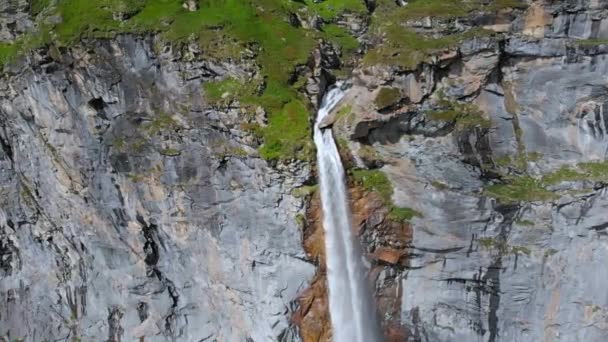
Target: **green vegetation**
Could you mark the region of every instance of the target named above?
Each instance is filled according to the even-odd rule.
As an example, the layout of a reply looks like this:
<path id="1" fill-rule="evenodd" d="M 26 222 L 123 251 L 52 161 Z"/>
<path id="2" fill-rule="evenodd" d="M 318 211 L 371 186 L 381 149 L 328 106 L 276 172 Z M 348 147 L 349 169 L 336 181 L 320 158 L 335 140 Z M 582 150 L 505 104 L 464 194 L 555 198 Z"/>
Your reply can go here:
<path id="1" fill-rule="evenodd" d="M 179 126 L 172 116 L 166 113 L 162 112 L 156 115 L 150 122 L 144 125 L 145 131 L 151 136 L 156 135 L 162 132 L 171 130 L 173 131 L 179 129 Z"/>
<path id="2" fill-rule="evenodd" d="M 364 58 L 364 63 L 368 65 L 376 65 L 381 64 L 393 66 L 404 69 L 414 69 L 422 62 L 428 60 L 431 55 L 440 51 L 452 48 L 464 40 L 479 36 L 486 36 L 494 33 L 476 28 L 466 32 L 438 37 L 430 37 L 417 33 L 403 25 L 404 19 L 418 20 L 427 17 L 431 17 L 447 19 L 466 16 L 475 11 L 493 12 L 505 8 L 522 8 L 527 7 L 523 1 L 515 0 L 497 0 L 493 1 L 475 0 L 416 0 L 408 1 L 408 6 L 398 6 L 394 0 L 379 0 L 376 11 L 372 17 L 372 24 L 370 30 L 375 38 L 384 42 L 377 47 L 370 49 Z"/>
<path id="3" fill-rule="evenodd" d="M 495 238 L 480 238 L 478 241 L 480 246 L 486 249 L 498 250 L 501 254 L 506 255 L 510 254 L 515 255 L 521 254 L 530 255 L 532 251 L 528 248 L 523 246 L 513 246 L 509 245 L 505 242 Z"/>
<path id="4" fill-rule="evenodd" d="M 438 181 L 433 181 L 432 180 L 431 185 L 437 189 L 442 191 L 445 190 L 449 189 L 449 186 L 442 182 Z"/>
<path id="5" fill-rule="evenodd" d="M 317 191 L 318 189 L 318 185 L 305 185 L 307 186 L 303 186 L 293 189 L 292 194 L 294 197 L 299 198 L 307 197 L 311 195 Z"/>
<path id="6" fill-rule="evenodd" d="M 489 196 L 494 197 L 504 202 L 515 202 L 524 201 L 528 202 L 541 201 L 549 201 L 557 198 L 557 195 L 545 188 L 542 182 L 529 176 L 517 177 L 509 178 L 507 184 L 502 184 L 492 185 L 486 188 L 485 193 Z"/>
<path id="7" fill-rule="evenodd" d="M 362 144 L 359 149 L 358 148 L 357 155 L 363 160 L 364 164 L 369 166 L 374 164 L 380 161 L 382 161 L 382 158 L 380 154 L 371 146 Z"/>
<path id="8" fill-rule="evenodd" d="M 227 105 L 235 100 L 239 100 L 247 102 L 247 99 L 251 99 L 255 94 L 259 85 L 254 82 L 248 82 L 232 78 L 228 78 L 220 81 L 208 82 L 203 84 L 206 99 L 211 103 L 217 105 Z"/>
<path id="9" fill-rule="evenodd" d="M 402 26 L 398 21 L 394 23 L 387 21 L 378 29 L 376 34 L 379 36 L 384 36 L 384 42 L 377 47 L 370 49 L 364 57 L 363 62 L 366 65 L 373 65 L 384 64 L 393 66 L 408 70 L 415 69 L 422 62 L 428 59 L 432 54 L 445 49 L 456 46 L 462 39 L 462 35 L 458 34 L 445 36 L 438 38 L 432 38 L 426 37 Z"/>
<path id="10" fill-rule="evenodd" d="M 537 179 L 527 175 L 515 177 L 506 178 L 506 183 L 502 184 L 491 185 L 485 189 L 485 194 L 494 197 L 503 202 L 513 202 L 524 201 L 528 202 L 537 201 L 549 201 L 559 198 L 558 194 L 549 190 L 548 187 L 563 182 L 589 181 L 607 183 L 608 181 L 608 162 L 592 162 L 582 163 L 572 167 L 565 166 L 554 172 L 545 175 Z"/>
<path id="11" fill-rule="evenodd" d="M 305 227 L 306 223 L 306 217 L 302 214 L 298 213 L 297 215 L 296 213 L 295 219 L 296 223 L 300 229 L 303 229 Z"/>
<path id="12" fill-rule="evenodd" d="M 360 14 L 364 14 L 368 11 L 362 0 L 326 0 L 321 2 L 313 0 L 304 0 L 310 9 L 325 20 L 329 21 L 338 15 L 345 12 Z"/>
<path id="13" fill-rule="evenodd" d="M 456 130 L 460 131 L 477 127 L 482 128 L 491 128 L 491 122 L 484 117 L 484 113 L 475 105 L 470 103 L 465 103 L 449 100 L 441 96 L 438 105 L 444 109 L 427 113 L 425 114 L 430 120 L 453 123 Z"/>
<path id="14" fill-rule="evenodd" d="M 407 223 L 408 222 L 415 217 L 419 217 L 423 216 L 417 211 L 413 209 L 409 208 L 403 208 L 395 207 L 393 206 L 390 211 L 388 217 L 390 220 L 403 223 Z"/>
<path id="15" fill-rule="evenodd" d="M 580 40 L 577 40 L 574 42 L 580 46 L 587 47 L 592 47 L 604 45 L 608 45 L 608 39 L 584 39 Z"/>
<path id="16" fill-rule="evenodd" d="M 368 191 L 372 192 L 376 192 L 385 203 L 392 203 L 393 188 L 391 183 L 387 176 L 383 172 L 379 170 L 353 170 L 352 175 L 356 182 L 360 184 L 364 188 Z"/>
<path id="17" fill-rule="evenodd" d="M 546 250 L 545 249 L 544 256 L 546 258 L 547 258 L 558 253 L 558 251 L 556 249 L 550 248 Z"/>
<path id="18" fill-rule="evenodd" d="M 410 208 L 402 208 L 395 206 L 392 200 L 393 188 L 387 176 L 381 170 L 353 170 L 351 174 L 355 181 L 368 191 L 377 193 L 385 204 L 390 210 L 388 217 L 391 220 L 398 222 L 405 223 L 416 217 L 422 217 L 422 214 Z"/>
<path id="19" fill-rule="evenodd" d="M 526 153 L 524 149 L 518 149 L 518 152 L 516 156 L 505 155 L 495 159 L 494 161 L 496 165 L 500 167 L 511 168 L 516 170 L 520 172 L 525 172 L 528 166 L 528 162 L 536 162 L 542 159 L 542 154 L 536 152 L 532 152 Z"/>
<path id="20" fill-rule="evenodd" d="M 329 41 L 340 46 L 345 54 L 349 54 L 353 52 L 358 49 L 359 43 L 355 37 L 354 37 L 343 28 L 337 25 L 333 24 L 329 24 L 322 27 L 323 37 Z"/>
<path id="21" fill-rule="evenodd" d="M 159 152 L 161 155 L 173 157 L 174 156 L 179 156 L 181 153 L 182 152 L 178 150 L 173 148 L 167 148 L 159 151 Z"/>
<path id="22" fill-rule="evenodd" d="M 516 223 L 515 224 L 522 226 L 526 226 L 531 227 L 535 225 L 533 221 L 527 220 L 518 220 L 514 222 Z"/>
<path id="23" fill-rule="evenodd" d="M 379 91 L 374 101 L 375 105 L 379 110 L 384 109 L 393 105 L 394 105 L 400 101 L 402 97 L 401 92 L 398 88 L 388 87 L 382 87 Z"/>
<path id="24" fill-rule="evenodd" d="M 21 44 L 17 43 L 6 43 L 0 42 L 0 67 L 5 64 L 10 62 L 16 58 L 21 48 Z"/>
<path id="25" fill-rule="evenodd" d="M 289 22 L 290 13 L 301 12 L 319 15 L 329 22 L 342 13 L 366 14 L 367 10 L 362 0 L 329 0 L 319 3 L 311 0 L 299 1 L 273 0 L 212 0 L 200 1 L 200 10 L 190 12 L 182 7 L 183 0 L 56 0 L 35 0 L 32 4 L 32 12 L 39 15 L 37 19 L 39 29 L 24 36 L 12 44 L 0 43 L 0 66 L 13 60 L 20 54 L 37 47 L 68 47 L 77 43 L 83 38 L 108 38 L 123 33 L 134 33 L 138 34 L 155 33 L 165 41 L 177 47 L 197 42 L 206 56 L 226 60 L 239 60 L 243 58 L 254 58 L 261 71 L 259 81 L 229 79 L 217 81 L 205 86 L 205 92 L 211 102 L 222 105 L 236 99 L 252 106 L 261 106 L 268 114 L 269 126 L 255 131 L 265 140 L 260 154 L 267 159 L 309 158 L 311 152 L 308 101 L 296 92 L 297 86 L 291 84 L 291 78 L 296 66 L 306 64 L 318 38 L 323 38 L 341 47 L 346 54 L 355 50 L 360 46 L 356 39 L 343 29 L 333 24 L 326 25 L 319 31 L 292 26 Z M 51 16 L 62 19 L 58 22 L 50 24 L 46 19 Z"/>
<path id="26" fill-rule="evenodd" d="M 282 106 L 284 107 L 279 111 L 270 112 L 268 125 L 263 131 L 264 144 L 260 151 L 261 156 L 266 159 L 270 160 L 294 158 L 307 159 L 311 159 L 314 152 L 314 148 L 310 139 L 309 115 L 308 110 L 300 100 L 294 100 Z"/>
<path id="27" fill-rule="evenodd" d="M 409 19 L 418 19 L 426 17 L 445 18 L 449 18 L 464 17 L 476 10 L 491 12 L 506 8 L 518 8 L 522 9 L 527 7 L 524 1 L 518 0 L 496 0 L 492 1 L 482 0 L 409 0 L 407 6 L 400 7 L 396 6 L 394 1 L 388 0 L 379 0 L 380 5 L 378 6 L 383 14 L 392 13 L 397 17 Z"/>

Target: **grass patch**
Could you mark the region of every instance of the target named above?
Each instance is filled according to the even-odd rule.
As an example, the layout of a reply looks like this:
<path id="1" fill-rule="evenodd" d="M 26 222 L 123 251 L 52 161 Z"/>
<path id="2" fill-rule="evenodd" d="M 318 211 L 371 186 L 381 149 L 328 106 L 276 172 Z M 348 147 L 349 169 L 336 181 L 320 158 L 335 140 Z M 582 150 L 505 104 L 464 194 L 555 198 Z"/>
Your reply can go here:
<path id="1" fill-rule="evenodd" d="M 172 157 L 181 155 L 181 151 L 178 150 L 173 148 L 167 148 L 159 151 L 160 154 L 164 156 L 168 156 Z"/>
<path id="2" fill-rule="evenodd" d="M 413 217 L 422 217 L 422 214 L 411 208 L 402 208 L 395 206 L 392 200 L 393 188 L 387 176 L 381 170 L 353 170 L 351 174 L 355 181 L 368 191 L 377 193 L 385 204 L 390 210 L 388 216 L 390 220 L 403 223 L 409 222 Z"/>
<path id="3" fill-rule="evenodd" d="M 21 50 L 22 46 L 20 42 L 12 43 L 8 43 L 0 42 L 0 67 L 5 64 L 12 62 L 19 54 Z"/>
<path id="4" fill-rule="evenodd" d="M 407 223 L 408 222 L 415 217 L 422 217 L 421 213 L 413 209 L 409 208 L 403 208 L 395 207 L 393 206 L 390 211 L 388 217 L 390 220 L 403 223 Z"/>
<path id="5" fill-rule="evenodd" d="M 434 121 L 453 123 L 456 130 L 460 131 L 477 127 L 482 128 L 490 128 L 491 124 L 490 120 L 486 119 L 483 112 L 475 104 L 452 101 L 442 97 L 439 101 L 439 107 L 443 109 L 426 113 L 427 118 Z"/>
<path id="6" fill-rule="evenodd" d="M 492 185 L 485 189 L 485 194 L 492 197 L 496 198 L 502 202 L 518 202 L 522 201 L 526 202 L 545 201 L 556 199 L 557 195 L 546 189 L 542 182 L 529 176 L 522 176 L 509 179 L 509 183 Z"/>
<path id="7" fill-rule="evenodd" d="M 151 136 L 157 135 L 162 132 L 171 130 L 172 131 L 179 129 L 178 123 L 174 120 L 172 116 L 166 113 L 162 112 L 156 115 L 150 122 L 144 125 L 144 129 L 146 133 Z"/>
<path id="8" fill-rule="evenodd" d="M 486 249 L 496 250 L 500 253 L 504 255 L 509 255 L 509 254 L 513 255 L 524 254 L 529 256 L 531 254 L 531 250 L 529 248 L 522 246 L 512 246 L 507 244 L 507 243 L 494 238 L 479 238 L 478 242 L 480 246 Z"/>
<path id="9" fill-rule="evenodd" d="M 484 0 L 410 0 L 406 6 L 397 6 L 393 0 L 379 0 L 378 11 L 384 15 L 391 14 L 395 17 L 406 19 L 418 19 L 428 17 L 441 18 L 446 19 L 462 17 L 469 15 L 472 11 L 479 11 L 494 12 L 506 8 L 524 9 L 528 6 L 521 0 L 493 0 L 488 1 Z"/>
<path id="10" fill-rule="evenodd" d="M 295 158 L 310 160 L 314 152 L 314 148 L 310 139 L 309 113 L 308 110 L 301 101 L 293 100 L 285 105 L 280 112 L 271 112 L 269 118 L 269 125 L 263 129 L 263 134 L 264 144 L 260 150 L 261 156 L 268 160 Z"/>
<path id="11" fill-rule="evenodd" d="M 593 39 L 587 39 L 575 40 L 575 43 L 583 47 L 593 47 L 597 46 L 608 45 L 608 39 L 595 38 Z"/>
<path id="12" fill-rule="evenodd" d="M 518 220 L 514 222 L 517 223 L 515 224 L 522 226 L 526 226 L 531 227 L 535 225 L 533 221 L 527 220 Z"/>
<path id="13" fill-rule="evenodd" d="M 390 87 L 382 87 L 379 91 L 374 101 L 375 105 L 376 105 L 377 109 L 381 110 L 394 105 L 402 99 L 402 95 L 400 90 L 396 88 Z"/>
<path id="14" fill-rule="evenodd" d="M 383 172 L 379 170 L 353 170 L 352 175 L 356 182 L 360 184 L 365 190 L 372 192 L 376 192 L 385 203 L 392 203 L 393 188 L 391 183 L 387 176 Z"/>
<path id="15" fill-rule="evenodd" d="M 291 193 L 294 197 L 299 198 L 307 197 L 312 195 L 313 194 L 318 190 L 319 186 L 317 185 L 309 185 L 305 186 L 302 186 L 294 189 Z"/>
<path id="16" fill-rule="evenodd" d="M 213 101 L 220 103 L 236 100 L 245 101 L 249 104 L 262 106 L 268 114 L 269 125 L 259 132 L 265 141 L 260 154 L 267 159 L 310 158 L 310 140 L 308 103 L 290 84 L 290 78 L 296 66 L 306 64 L 318 38 L 324 38 L 342 47 L 343 51 L 356 50 L 359 45 L 355 38 L 336 25 L 326 25 L 323 32 L 294 27 L 289 22 L 290 14 L 302 8 L 317 14 L 328 20 L 345 12 L 360 13 L 367 12 L 362 0 L 330 0 L 319 3 L 308 1 L 299 2 L 280 0 L 201 0 L 199 11 L 189 12 L 182 7 L 183 0 L 58 0 L 55 6 L 49 7 L 49 0 L 36 0 L 35 11 L 60 17 L 61 22 L 50 25 L 41 25 L 39 30 L 30 34 L 14 44 L 0 44 L 0 64 L 9 62 L 22 51 L 45 45 L 72 46 L 83 38 L 108 38 L 123 33 L 156 33 L 165 40 L 177 46 L 185 43 L 198 42 L 204 55 L 225 60 L 238 60 L 246 55 L 255 57 L 264 85 L 259 82 L 254 85 L 246 81 L 226 80 L 205 86 L 207 96 Z M 263 93 L 257 93 L 257 89 L 263 89 Z"/>
<path id="17" fill-rule="evenodd" d="M 315 13 L 325 20 L 330 21 L 337 16 L 343 13 L 352 13 L 362 15 L 367 14 L 367 9 L 364 4 L 364 0 L 328 0 L 322 1 L 308 0 L 304 0 L 307 6 Z"/>
<path id="18" fill-rule="evenodd" d="M 565 182 L 587 181 L 608 183 L 608 161 L 602 162 L 592 162 L 582 163 L 572 167 L 565 166 L 554 172 L 545 175 L 538 179 L 527 176 L 514 177 L 508 178 L 506 184 L 498 184 L 489 186 L 485 190 L 485 194 L 489 196 L 494 197 L 503 202 L 516 202 L 523 201 L 528 202 L 553 200 L 559 198 L 558 194 L 547 189 L 550 186 Z"/>
<path id="19" fill-rule="evenodd" d="M 228 78 L 220 81 L 208 82 L 203 84 L 206 99 L 212 104 L 217 105 L 228 105 L 236 100 L 240 100 L 244 102 L 256 102 L 253 98 L 255 95 L 259 86 L 256 82 L 247 82 L 234 78 Z"/>
<path id="20" fill-rule="evenodd" d="M 449 0 L 417 0 L 409 1 L 407 6 L 398 6 L 394 0 L 380 0 L 373 16 L 370 31 L 377 40 L 383 41 L 374 48 L 370 49 L 363 59 L 364 64 L 369 66 L 376 65 L 387 65 L 409 70 L 415 69 L 419 64 L 429 59 L 435 53 L 455 47 L 463 41 L 474 37 L 485 36 L 495 33 L 477 28 L 465 32 L 437 37 L 430 37 L 417 33 L 403 25 L 404 20 L 431 17 L 447 18 L 464 17 L 474 10 L 483 10 L 492 12 L 505 7 L 512 7 L 520 1 L 493 1 L 486 5 L 483 1 Z"/>

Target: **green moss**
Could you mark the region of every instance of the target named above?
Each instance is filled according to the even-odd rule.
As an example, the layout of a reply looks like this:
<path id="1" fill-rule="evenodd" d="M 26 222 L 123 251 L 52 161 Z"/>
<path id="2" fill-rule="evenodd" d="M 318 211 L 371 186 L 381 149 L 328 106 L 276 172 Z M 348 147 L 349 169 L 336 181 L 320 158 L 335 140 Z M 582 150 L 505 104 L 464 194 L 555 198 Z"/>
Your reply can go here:
<path id="1" fill-rule="evenodd" d="M 391 220 L 398 222 L 404 223 L 408 222 L 415 217 L 422 217 L 421 213 L 415 210 L 410 208 L 406 208 L 392 207 L 389 213 L 388 218 Z"/>
<path id="2" fill-rule="evenodd" d="M 510 252 L 513 254 L 524 254 L 529 256 L 531 254 L 531 250 L 529 248 L 522 246 L 514 246 L 510 248 Z"/>
<path id="3" fill-rule="evenodd" d="M 294 27 L 289 22 L 289 16 L 296 11 L 302 11 L 322 16 L 325 22 L 332 22 L 336 16 L 346 13 L 365 14 L 367 10 L 362 0 L 329 0 L 321 2 L 310 0 L 297 1 L 277 0 L 207 0 L 199 2 L 200 9 L 191 13 L 182 7 L 183 0 L 33 0 L 32 12 L 61 18 L 59 23 L 48 24 L 46 18 L 38 17 L 38 30 L 27 35 L 12 44 L 0 43 L 0 65 L 7 63 L 24 51 L 45 45 L 62 46 L 72 46 L 84 38 L 112 37 L 122 33 L 156 33 L 166 41 L 178 48 L 186 43 L 198 42 L 206 57 L 227 60 L 239 60 L 246 55 L 255 58 L 260 70 L 260 81 L 242 80 L 225 80 L 206 85 L 206 94 L 211 101 L 221 105 L 233 100 L 238 100 L 247 104 L 262 106 L 268 114 L 269 126 L 256 131 L 264 140 L 261 156 L 270 159 L 310 158 L 310 137 L 307 108 L 308 100 L 299 95 L 290 84 L 295 67 L 306 63 L 319 38 L 323 38 L 342 47 L 343 52 L 350 53 L 356 50 L 360 43 L 343 28 L 333 24 L 324 25 L 323 32 Z M 293 120 L 293 125 L 286 124 Z M 281 133 L 272 132 L 278 129 Z"/>
<path id="4" fill-rule="evenodd" d="M 548 185 L 558 184 L 559 183 L 569 181 L 585 181 L 608 182 L 608 162 L 588 162 L 579 164 L 573 167 L 564 166 L 556 171 L 543 177 L 543 182 Z"/>
<path id="5" fill-rule="evenodd" d="M 518 149 L 517 155 L 513 156 L 506 155 L 501 157 L 495 158 L 494 161 L 497 166 L 507 168 L 511 168 L 520 172 L 524 172 L 527 170 L 529 162 L 537 162 L 542 159 L 542 154 L 535 152 L 526 153 L 523 149 Z"/>
<path id="6" fill-rule="evenodd" d="M 391 87 L 382 87 L 379 91 L 374 101 L 375 105 L 376 105 L 377 109 L 384 109 L 393 105 L 394 105 L 400 101 L 402 97 L 401 92 L 399 89 Z"/>
<path id="7" fill-rule="evenodd" d="M 304 0 L 304 1 L 310 9 L 320 16 L 325 20 L 331 20 L 337 16 L 345 12 L 358 14 L 362 15 L 367 13 L 367 9 L 364 4 L 364 1 L 360 0 L 328 0 L 322 1 L 308 0 Z"/>
<path id="8" fill-rule="evenodd" d="M 389 0 L 379 0 L 379 12 L 385 14 L 391 14 L 396 17 L 407 19 L 418 19 L 428 17 L 442 18 L 446 19 L 466 16 L 476 10 L 489 12 L 493 12 L 505 8 L 527 8 L 525 2 L 518 0 L 417 0 L 408 1 L 408 5 L 400 7 L 395 5 L 395 1 Z"/>
<path id="9" fill-rule="evenodd" d="M 531 227 L 535 225 L 533 221 L 525 220 L 518 220 L 514 222 L 517 223 L 515 224 L 522 226 L 526 226 Z"/>
<path id="10" fill-rule="evenodd" d="M 385 203 L 392 203 L 393 188 L 391 183 L 387 176 L 383 172 L 379 170 L 353 170 L 352 173 L 353 178 L 368 191 L 372 191 L 377 193 Z"/>
<path id="11" fill-rule="evenodd" d="M 296 224 L 302 229 L 305 227 L 306 223 L 306 218 L 303 214 L 297 213 L 295 217 Z"/>
<path id="12" fill-rule="evenodd" d="M 547 190 L 549 186 L 565 182 L 587 181 L 598 182 L 608 182 L 608 162 L 589 162 L 579 164 L 571 167 L 565 166 L 554 172 L 545 175 L 537 179 L 527 176 L 512 177 L 507 179 L 506 183 L 502 184 L 493 185 L 486 188 L 485 194 L 496 198 L 504 202 L 531 201 L 549 201 L 558 198 L 558 194 Z"/>
<path id="13" fill-rule="evenodd" d="M 327 40 L 341 47 L 343 54 L 351 54 L 359 48 L 359 44 L 358 40 L 347 31 L 343 28 L 337 25 L 333 24 L 329 24 L 322 27 L 322 36 Z"/>
<path id="14" fill-rule="evenodd" d="M 485 118 L 484 114 L 476 105 L 469 103 L 464 103 L 441 98 L 438 105 L 444 109 L 442 110 L 426 113 L 427 118 L 431 120 L 445 122 L 449 122 L 454 124 L 455 129 L 460 131 L 476 127 L 485 128 L 491 128 L 491 122 Z"/>
<path id="15" fill-rule="evenodd" d="M 20 51 L 22 46 L 19 42 L 13 43 L 6 43 L 0 42 L 0 66 L 12 62 L 18 55 Z"/>
<path id="16" fill-rule="evenodd" d="M 597 46 L 608 45 L 608 39 L 584 39 L 582 40 L 578 40 L 574 41 L 580 46 L 587 47 L 593 47 Z"/>
<path id="17" fill-rule="evenodd" d="M 351 174 L 355 181 L 368 191 L 377 193 L 385 204 L 390 210 L 387 218 L 396 222 L 406 223 L 415 217 L 422 217 L 422 214 L 417 211 L 410 208 L 402 208 L 395 206 L 392 200 L 393 188 L 391 183 L 387 176 L 380 170 L 353 170 Z"/>
<path id="18" fill-rule="evenodd" d="M 558 170 L 554 172 L 543 177 L 543 183 L 550 185 L 557 184 L 566 181 L 574 181 L 580 179 L 585 176 L 578 171 L 577 171 L 569 167 L 563 166 Z"/>
<path id="19" fill-rule="evenodd" d="M 262 157 L 269 160 L 278 159 L 287 159 L 291 158 L 310 159 L 314 150 L 310 139 L 309 112 L 302 102 L 297 100 L 293 100 L 285 105 L 280 112 L 271 112 L 269 118 L 269 125 L 263 130 L 264 144 L 260 151 Z"/>
<path id="20" fill-rule="evenodd" d="M 509 254 L 513 255 L 524 254 L 529 256 L 531 254 L 531 250 L 529 248 L 522 246 L 513 246 L 509 245 L 505 242 L 494 238 L 479 238 L 478 242 L 480 246 L 486 249 L 495 250 L 504 255 L 509 255 Z"/>
<path id="21" fill-rule="evenodd" d="M 459 17 L 467 15 L 471 8 L 462 0 L 415 0 L 408 2 L 407 6 L 398 8 L 399 16 L 406 18 L 418 18 L 430 16 L 433 17 Z"/>
<path id="22" fill-rule="evenodd" d="M 124 150 L 126 146 L 126 142 L 125 138 L 121 137 L 116 137 L 112 142 L 112 146 L 117 149 L 117 150 L 122 151 Z"/>
<path id="23" fill-rule="evenodd" d="M 30 13 L 34 15 L 34 16 L 38 14 L 50 6 L 51 2 L 51 0 L 31 0 L 30 5 Z"/>
<path id="24" fill-rule="evenodd" d="M 203 83 L 206 99 L 211 103 L 215 105 L 226 105 L 236 100 L 241 100 L 245 102 L 248 100 L 252 101 L 259 85 L 255 82 L 247 82 L 233 78 L 229 78 L 219 81 Z"/>
<path id="25" fill-rule="evenodd" d="M 317 191 L 318 189 L 318 185 L 311 185 L 307 186 L 303 186 L 293 189 L 292 193 L 291 193 L 294 197 L 299 198 L 307 197 L 311 195 Z"/>
<path id="26" fill-rule="evenodd" d="M 157 135 L 159 133 L 164 131 L 168 131 L 175 130 L 179 128 L 179 126 L 172 116 L 166 113 L 162 112 L 156 115 L 152 120 L 152 121 L 144 125 L 146 132 L 151 136 Z"/>
<path id="27" fill-rule="evenodd" d="M 382 158 L 378 152 L 375 148 L 369 145 L 361 145 L 357 152 L 357 155 L 368 165 L 371 163 L 378 162 L 376 161 L 381 161 Z"/>
<path id="28" fill-rule="evenodd" d="M 370 49 L 363 58 L 363 63 L 368 66 L 382 64 L 393 66 L 408 70 L 415 69 L 422 62 L 426 60 L 435 52 L 456 46 L 462 36 L 458 35 L 450 35 L 437 38 L 432 38 L 426 37 L 400 25 L 401 24 L 388 22 L 378 30 L 385 33 L 377 33 L 383 35 L 385 41 L 377 47 Z"/>
<path id="29" fill-rule="evenodd" d="M 544 256 L 546 258 L 547 258 L 558 253 L 558 251 L 556 249 L 550 248 L 546 250 L 545 249 Z"/>
<path id="30" fill-rule="evenodd" d="M 433 54 L 447 49 L 454 48 L 463 41 L 474 37 L 485 36 L 495 33 L 480 29 L 473 29 L 467 32 L 460 33 L 438 37 L 427 37 L 403 25 L 403 20 L 431 16 L 448 17 L 463 16 L 467 14 L 473 9 L 479 9 L 480 2 L 474 5 L 470 1 L 452 0 L 421 0 L 409 2 L 407 6 L 400 7 L 392 0 L 379 1 L 378 7 L 373 16 L 370 30 L 371 36 L 383 42 L 368 51 L 363 60 L 364 64 L 369 66 L 383 64 L 409 70 L 415 69 L 419 64 L 430 59 Z"/>
<path id="31" fill-rule="evenodd" d="M 437 181 L 432 181 L 431 184 L 434 187 L 439 190 L 445 190 L 449 189 L 449 186 L 441 182 Z"/>
<path id="32" fill-rule="evenodd" d="M 181 151 L 178 150 L 173 148 L 167 148 L 159 151 L 160 154 L 166 156 L 171 156 L 169 157 L 177 156 L 181 155 Z"/>
<path id="33" fill-rule="evenodd" d="M 503 184 L 491 185 L 485 189 L 485 194 L 498 199 L 503 202 L 516 202 L 523 201 L 527 202 L 540 201 L 548 201 L 557 198 L 556 194 L 546 189 L 541 181 L 540 181 L 528 176 L 522 176 L 509 179 L 509 183 Z"/>

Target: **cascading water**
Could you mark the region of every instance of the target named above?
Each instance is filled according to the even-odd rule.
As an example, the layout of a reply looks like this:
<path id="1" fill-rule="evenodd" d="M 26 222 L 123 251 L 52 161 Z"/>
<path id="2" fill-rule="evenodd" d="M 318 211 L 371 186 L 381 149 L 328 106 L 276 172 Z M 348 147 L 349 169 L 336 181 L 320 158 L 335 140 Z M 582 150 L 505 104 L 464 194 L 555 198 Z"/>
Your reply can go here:
<path id="1" fill-rule="evenodd" d="M 314 140 L 316 145 L 323 213 L 323 224 L 325 231 L 325 238 L 327 269 L 327 276 L 329 288 L 329 302 L 334 342 L 377 342 L 381 341 L 372 297 L 367 285 L 364 268 L 362 262 L 362 255 L 352 232 L 351 217 L 346 190 L 344 169 L 331 130 L 318 128 L 321 122 L 344 96 L 344 91 L 339 87 L 334 87 L 325 96 L 320 107 L 314 130 Z"/>

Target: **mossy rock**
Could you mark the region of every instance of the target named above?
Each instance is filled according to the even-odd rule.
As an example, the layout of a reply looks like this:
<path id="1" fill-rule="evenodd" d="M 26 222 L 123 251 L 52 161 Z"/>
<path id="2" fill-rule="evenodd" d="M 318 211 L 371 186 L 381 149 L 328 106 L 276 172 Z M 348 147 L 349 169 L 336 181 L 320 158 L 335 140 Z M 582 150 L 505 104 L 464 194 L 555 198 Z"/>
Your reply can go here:
<path id="1" fill-rule="evenodd" d="M 387 109 L 396 105 L 402 100 L 402 96 L 401 92 L 398 88 L 388 87 L 382 87 L 379 91 L 374 101 L 375 106 L 379 110 Z"/>

